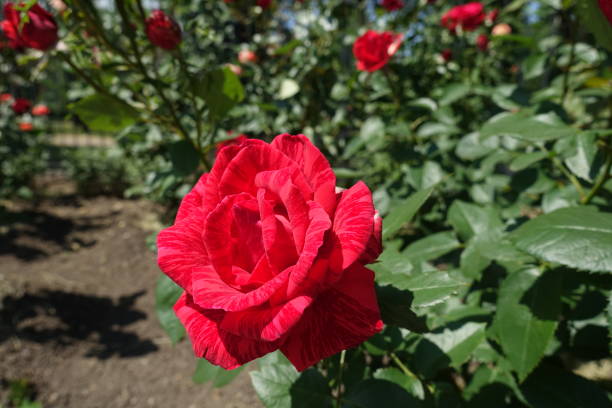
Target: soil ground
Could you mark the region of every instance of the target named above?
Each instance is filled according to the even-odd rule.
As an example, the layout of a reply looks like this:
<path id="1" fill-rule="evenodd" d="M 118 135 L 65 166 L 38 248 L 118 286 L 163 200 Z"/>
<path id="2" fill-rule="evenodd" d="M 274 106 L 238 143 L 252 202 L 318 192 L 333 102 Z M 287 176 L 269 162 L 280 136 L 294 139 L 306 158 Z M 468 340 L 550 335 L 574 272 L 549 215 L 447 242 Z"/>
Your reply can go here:
<path id="1" fill-rule="evenodd" d="M 210 384 L 196 385 L 191 379 L 196 363 L 188 340 L 173 346 L 158 324 L 154 311 L 154 286 L 159 273 L 154 254 L 146 247 L 146 237 L 159 227 L 154 206 L 149 202 L 102 198 L 89 199 L 57 199 L 43 201 L 34 207 L 4 202 L 4 217 L 13 221 L 7 225 L 0 222 L 0 406 L 7 403 L 9 384 L 22 379 L 31 384 L 36 399 L 46 408 L 196 407 L 200 408 L 235 407 L 261 407 L 245 371 L 232 384 L 220 389 L 211 388 Z"/>

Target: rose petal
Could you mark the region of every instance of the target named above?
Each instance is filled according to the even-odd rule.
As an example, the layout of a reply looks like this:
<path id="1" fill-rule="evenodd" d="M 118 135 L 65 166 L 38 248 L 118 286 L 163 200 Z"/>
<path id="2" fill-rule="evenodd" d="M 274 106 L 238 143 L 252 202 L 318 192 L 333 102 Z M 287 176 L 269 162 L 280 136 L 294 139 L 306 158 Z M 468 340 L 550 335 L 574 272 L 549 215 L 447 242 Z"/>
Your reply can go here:
<path id="1" fill-rule="evenodd" d="M 299 168 L 302 170 L 314 193 L 314 200 L 321 204 L 330 215 L 333 211 L 336 203 L 335 196 L 336 177 L 329 163 L 325 157 L 310 141 L 305 135 L 298 135 L 280 134 L 272 141 L 271 145 L 282 152 L 291 159 L 297 163 Z"/>
<path id="2" fill-rule="evenodd" d="M 223 330 L 229 331 L 234 334 L 256 340 L 273 341 L 277 340 L 286 334 L 299 320 L 307 307 L 312 303 L 313 299 L 308 296 L 299 296 L 282 305 L 274 307 L 266 307 L 238 312 L 230 312 L 225 314 L 219 326 Z"/>
<path id="3" fill-rule="evenodd" d="M 324 358 L 331 356 L 343 350 L 357 346 L 382 329 L 383 325 L 381 320 L 374 290 L 374 276 L 373 272 L 355 263 L 344 275 L 334 288 L 319 295 L 312 304 L 304 313 L 298 324 L 292 329 L 286 340 L 280 349 L 298 370 L 302 371 Z"/>
<path id="4" fill-rule="evenodd" d="M 191 340 L 195 355 L 206 359 L 210 362 L 226 369 L 233 369 L 278 348 L 278 343 L 272 342 L 258 341 L 235 335 L 219 328 L 217 323 L 222 320 L 225 312 L 219 311 L 202 310 L 194 304 L 190 296 L 183 293 L 174 306 L 175 312 L 184 326 Z"/>
<path id="5" fill-rule="evenodd" d="M 193 214 L 196 209 L 201 210 L 202 208 L 202 203 L 204 195 L 205 183 L 206 185 L 207 172 L 200 177 L 198 181 L 188 194 L 183 197 L 176 216 L 175 223 L 179 222 L 183 219 Z"/>
<path id="6" fill-rule="evenodd" d="M 350 188 L 343 191 L 336 210 L 333 227 L 334 239 L 333 251 L 330 258 L 330 265 L 333 272 L 328 275 L 329 282 L 333 282 L 339 278 L 339 274 L 359 258 L 364 252 L 374 230 L 374 209 L 371 192 L 365 184 L 360 181 Z"/>
<path id="7" fill-rule="evenodd" d="M 371 235 L 364 252 L 360 258 L 359 262 L 364 265 L 374 262 L 382 252 L 382 219 L 379 214 L 375 210 L 374 219 L 374 227 Z"/>

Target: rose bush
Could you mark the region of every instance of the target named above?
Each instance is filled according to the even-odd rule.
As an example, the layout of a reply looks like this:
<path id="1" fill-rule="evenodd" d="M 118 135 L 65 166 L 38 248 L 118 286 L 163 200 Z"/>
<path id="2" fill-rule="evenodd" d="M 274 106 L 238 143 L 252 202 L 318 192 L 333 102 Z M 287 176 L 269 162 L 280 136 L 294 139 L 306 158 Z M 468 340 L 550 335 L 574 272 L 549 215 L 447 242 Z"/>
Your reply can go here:
<path id="1" fill-rule="evenodd" d="M 210 173 L 204 174 L 182 202 L 174 225 L 160 233 L 158 239 L 158 261 L 160 268 L 185 290 L 173 308 L 189 334 L 195 354 L 227 369 L 231 369 L 279 348 L 299 371 L 303 370 L 324 358 L 359 344 L 382 329 L 374 287 L 374 273 L 363 266 L 377 258 L 381 251 L 381 221 L 374 208 L 370 191 L 362 181 L 344 191 L 336 192 L 336 178 L 326 159 L 305 136 L 281 134 L 269 144 L 252 138 L 222 148 Z"/>
<path id="2" fill-rule="evenodd" d="M 9 46 L 16 49 L 23 48 L 32 48 L 44 51 L 53 47 L 58 42 L 58 29 L 56 21 L 52 15 L 36 3 L 28 10 L 27 15 L 28 20 L 20 27 L 21 18 L 19 12 L 11 1 L 4 5 L 4 19 L 1 23 L 1 27 L 4 34 L 9 41 Z"/>
<path id="3" fill-rule="evenodd" d="M 402 36 L 391 32 L 377 32 L 373 30 L 369 30 L 355 41 L 353 48 L 353 53 L 356 59 L 356 65 L 359 70 L 371 72 L 381 69 L 397 51 L 402 41 Z"/>

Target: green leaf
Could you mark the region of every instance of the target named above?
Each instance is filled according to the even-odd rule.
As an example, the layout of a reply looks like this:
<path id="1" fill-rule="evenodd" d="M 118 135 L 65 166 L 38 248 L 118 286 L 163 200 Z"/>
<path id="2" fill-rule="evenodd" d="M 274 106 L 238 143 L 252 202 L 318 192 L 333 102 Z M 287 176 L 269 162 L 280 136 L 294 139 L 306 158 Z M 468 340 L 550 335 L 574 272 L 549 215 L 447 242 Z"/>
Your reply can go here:
<path id="1" fill-rule="evenodd" d="M 206 71 L 193 81 L 193 88 L 194 94 L 202 98 L 206 103 L 212 117 L 217 120 L 221 119 L 226 115 L 229 110 L 244 99 L 244 89 L 237 75 L 232 72 L 229 68 L 225 67 Z"/>
<path id="2" fill-rule="evenodd" d="M 554 334 L 556 328 L 561 305 L 561 299 L 562 277 L 561 272 L 553 270 L 542 274 L 536 269 L 523 269 L 510 274 L 503 282 L 500 289 L 497 309 L 495 317 L 495 332 L 508 359 L 522 382 L 542 358 L 546 349 Z"/>
<path id="3" fill-rule="evenodd" d="M 424 318 L 417 316 L 411 309 L 413 296 L 410 292 L 396 288 L 392 286 L 378 286 L 377 284 L 376 289 L 377 297 L 382 319 L 385 324 L 405 328 L 413 332 L 422 333 L 427 331 L 427 326 Z"/>
<path id="4" fill-rule="evenodd" d="M 547 54 L 532 54 L 523 61 L 522 68 L 522 72 L 525 80 L 531 80 L 539 77 L 544 74 L 546 67 Z"/>
<path id="5" fill-rule="evenodd" d="M 137 111 L 125 103 L 118 100 L 102 94 L 93 94 L 71 105 L 70 110 L 74 112 L 88 127 L 91 131 L 110 132 L 118 132 L 127 127 L 134 124 L 138 120 L 139 116 Z"/>
<path id="6" fill-rule="evenodd" d="M 596 39 L 600 45 L 612 52 L 612 26 L 603 13 L 598 4 L 598 0 L 581 0 L 576 2 L 577 13 L 581 21 L 582 25 L 594 34 Z"/>
<path id="7" fill-rule="evenodd" d="M 533 373 L 522 386 L 521 388 L 530 406 L 537 408 L 609 408 L 611 403 L 605 392 L 595 383 L 575 374 L 565 371 L 561 367 L 542 366 Z"/>
<path id="8" fill-rule="evenodd" d="M 402 387 L 412 395 L 419 399 L 424 399 L 424 390 L 423 385 L 419 379 L 414 376 L 408 376 L 398 369 L 394 367 L 389 367 L 385 368 L 379 368 L 373 373 L 373 377 L 376 379 L 384 380 L 392 382 Z"/>
<path id="9" fill-rule="evenodd" d="M 503 224 L 496 210 L 491 207 L 483 207 L 455 199 L 448 212 L 448 221 L 458 234 L 462 240 L 466 241 L 473 236 L 487 232 L 500 232 L 503 228 Z"/>
<path id="10" fill-rule="evenodd" d="M 421 402 L 410 394 L 400 386 L 390 381 L 375 379 L 369 379 L 356 384 L 343 398 L 343 403 L 342 407 L 349 408 L 369 408 L 392 407 L 404 407 L 409 408 L 422 406 Z"/>
<path id="11" fill-rule="evenodd" d="M 598 212 L 595 208 L 582 206 L 559 209 L 547 214 L 539 216 L 528 221 L 510 235 L 517 247 L 536 257 L 540 258 L 546 261 L 558 263 L 581 270 L 597 272 L 612 272 L 612 214 Z"/>
<path id="12" fill-rule="evenodd" d="M 203 359 L 198 359 L 196 369 L 192 377 L 193 382 L 197 384 L 201 384 L 212 380 L 214 387 L 222 387 L 232 382 L 235 378 L 247 365 L 244 365 L 232 370 L 226 370 L 219 366 L 214 365 Z"/>
<path id="13" fill-rule="evenodd" d="M 431 187 L 417 192 L 412 195 L 402 202 L 392 207 L 389 213 L 383 220 L 383 230 L 382 235 L 384 240 L 391 238 L 402 226 L 411 221 L 412 218 L 430 196 L 435 186 Z"/>
<path id="14" fill-rule="evenodd" d="M 403 285 L 403 289 L 408 289 L 413 293 L 414 297 L 413 306 L 418 307 L 430 306 L 442 302 L 460 289 L 468 284 L 458 277 L 458 271 L 436 271 L 434 272 L 427 272 L 413 275 L 406 279 Z"/>
<path id="15" fill-rule="evenodd" d="M 164 330 L 169 336 L 174 345 L 185 336 L 185 329 L 174 313 L 173 307 L 183 291 L 180 287 L 164 274 L 160 274 L 158 278 L 155 293 L 156 311 L 160 324 Z"/>
<path id="16" fill-rule="evenodd" d="M 541 151 L 537 151 L 539 152 L 523 153 L 518 156 L 514 158 L 510 164 L 510 170 L 517 172 L 522 170 L 543 159 L 547 157 L 548 153 Z"/>
<path id="17" fill-rule="evenodd" d="M 260 370 L 250 372 L 251 379 L 254 389 L 266 408 L 281 408 L 294 407 L 298 408 L 319 407 L 331 407 L 332 399 L 330 390 L 326 380 L 316 369 L 309 369 L 299 374 L 294 367 L 290 365 L 264 365 Z"/>
<path id="18" fill-rule="evenodd" d="M 200 162 L 200 156 L 191 143 L 184 140 L 171 143 L 167 146 L 174 171 L 180 176 L 186 176 L 194 173 Z"/>
<path id="19" fill-rule="evenodd" d="M 447 86 L 439 91 L 440 96 L 437 102 L 442 106 L 449 105 L 465 97 L 470 91 L 469 85 L 462 83 L 455 83 Z"/>
<path id="20" fill-rule="evenodd" d="M 575 140 L 575 149 L 572 156 L 565 159 L 565 163 L 572 172 L 579 177 L 585 180 L 592 182 L 597 175 L 598 165 L 602 165 L 600 161 L 598 164 L 596 159 L 598 151 L 596 142 L 597 138 L 595 134 L 583 132 L 576 135 Z"/>
<path id="21" fill-rule="evenodd" d="M 434 259 L 451 251 L 459 247 L 460 245 L 456 238 L 454 233 L 450 231 L 446 231 L 444 232 L 434 233 L 409 245 L 407 249 L 403 253 L 410 262 L 417 263 Z"/>
<path id="22" fill-rule="evenodd" d="M 546 121 L 542 118 L 520 113 L 514 114 L 500 114 L 495 116 L 483 125 L 480 131 L 481 140 L 496 135 L 508 135 L 522 139 L 531 142 L 543 142 L 568 137 L 576 134 L 578 130 L 562 123 L 552 123 Z"/>

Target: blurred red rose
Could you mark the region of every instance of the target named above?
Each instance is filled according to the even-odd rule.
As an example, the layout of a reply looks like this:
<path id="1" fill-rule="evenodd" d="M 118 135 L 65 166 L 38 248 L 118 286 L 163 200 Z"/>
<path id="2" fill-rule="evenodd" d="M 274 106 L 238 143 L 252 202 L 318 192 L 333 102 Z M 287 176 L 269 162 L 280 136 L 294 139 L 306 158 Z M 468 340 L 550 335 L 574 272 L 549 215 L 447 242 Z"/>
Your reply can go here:
<path id="1" fill-rule="evenodd" d="M 30 101 L 28 99 L 22 98 L 16 98 L 13 103 L 11 107 L 14 113 L 18 115 L 23 114 L 29 111 L 32 105 Z"/>
<path id="2" fill-rule="evenodd" d="M 7 93 L 4 93 L 0 94 L 0 102 L 6 102 L 10 101 L 13 98 L 11 94 Z"/>
<path id="3" fill-rule="evenodd" d="M 216 144 L 217 151 L 217 155 L 223 147 L 234 145 L 239 145 L 247 141 L 248 140 L 248 136 L 244 134 L 239 134 L 239 135 L 233 138 L 229 139 L 220 142 Z M 227 136 L 231 137 L 233 133 L 233 131 L 229 130 L 231 131 L 227 131 Z"/>
<path id="4" fill-rule="evenodd" d="M 448 61 L 452 60 L 452 50 L 450 49 L 444 49 L 441 53 L 441 55 L 443 59 L 445 62 L 450 62 Z"/>
<path id="5" fill-rule="evenodd" d="M 391 32 L 378 32 L 369 30 L 357 39 L 353 46 L 353 53 L 357 61 L 356 64 L 358 70 L 373 72 L 383 67 L 388 61 L 398 50 L 402 41 L 402 36 Z"/>
<path id="6" fill-rule="evenodd" d="M 31 113 L 32 111 L 32 115 L 37 116 L 45 116 L 49 114 L 50 110 L 46 105 L 42 104 L 38 104 L 33 107 Z"/>
<path id="7" fill-rule="evenodd" d="M 394 11 L 399 10 L 404 7 L 404 4 L 402 0 L 383 0 L 381 4 L 387 11 Z"/>
<path id="8" fill-rule="evenodd" d="M 484 34 L 480 34 L 476 39 L 476 44 L 479 50 L 484 51 L 486 51 L 488 47 L 489 41 L 488 37 Z"/>
<path id="9" fill-rule="evenodd" d="M 268 9 L 271 4 L 271 0 L 257 0 L 257 6 L 259 6 L 264 9 Z"/>
<path id="10" fill-rule="evenodd" d="M 239 51 L 238 58 L 239 62 L 243 64 L 251 63 L 255 63 L 259 60 L 258 59 L 257 55 L 252 51 L 247 49 L 243 49 Z"/>
<path id="11" fill-rule="evenodd" d="M 191 191 L 183 198 L 174 225 L 160 232 L 157 243 L 159 268 L 185 290 L 173 307 L 191 339 L 195 355 L 230 370 L 279 348 L 300 372 L 329 356 L 358 345 L 382 329 L 374 285 L 374 273 L 364 266 L 377 258 L 381 251 L 381 220 L 373 205 L 371 192 L 362 181 L 341 192 L 336 192 L 336 177 L 326 158 L 304 135 L 281 134 L 269 144 L 257 139 L 248 139 L 240 144 L 227 146 L 220 151 L 210 172 L 203 175 Z"/>
<path id="12" fill-rule="evenodd" d="M 604 15 L 612 25 L 612 0 L 598 0 L 598 3 L 601 10 Z"/>
<path id="13" fill-rule="evenodd" d="M 10 47 L 15 49 L 24 48 L 32 48 L 44 51 L 53 47 L 58 42 L 58 27 L 52 15 L 36 3 L 29 9 L 27 13 L 29 21 L 20 27 L 21 18 L 20 12 L 15 9 L 13 2 L 9 2 L 4 5 L 4 19 L 0 24 L 5 36 L 8 38 Z"/>
<path id="14" fill-rule="evenodd" d="M 492 24 L 496 21 L 499 14 L 499 10 L 498 9 L 494 9 L 486 14 L 486 19 L 487 23 Z"/>
<path id="15" fill-rule="evenodd" d="M 33 124 L 30 122 L 19 122 L 18 125 L 19 129 L 23 131 L 29 131 L 33 130 Z"/>
<path id="16" fill-rule="evenodd" d="M 472 2 L 466 4 L 457 6 L 452 8 L 443 15 L 441 19 L 441 25 L 453 32 L 455 31 L 457 27 L 461 27 L 465 31 L 473 31 L 479 26 L 483 24 L 485 17 L 483 4 L 479 2 Z"/>
<path id="17" fill-rule="evenodd" d="M 493 27 L 491 32 L 493 36 L 507 35 L 512 33 L 512 29 L 510 25 L 505 23 L 502 23 L 498 24 Z"/>
<path id="18" fill-rule="evenodd" d="M 169 16 L 160 10 L 154 10 L 146 21 L 146 34 L 152 44 L 161 48 L 168 50 L 174 50 L 181 42 L 181 30 L 178 24 Z"/>

